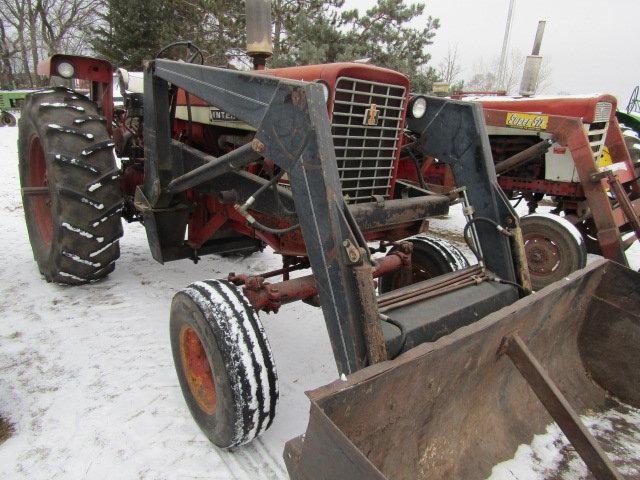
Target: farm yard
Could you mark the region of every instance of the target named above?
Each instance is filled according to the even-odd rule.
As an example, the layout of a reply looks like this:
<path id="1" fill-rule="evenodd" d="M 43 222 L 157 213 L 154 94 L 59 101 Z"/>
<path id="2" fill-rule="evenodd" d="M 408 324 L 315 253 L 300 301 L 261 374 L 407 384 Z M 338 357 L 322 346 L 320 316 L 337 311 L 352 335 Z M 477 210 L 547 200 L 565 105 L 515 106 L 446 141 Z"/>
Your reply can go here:
<path id="1" fill-rule="evenodd" d="M 8 479 L 287 479 L 281 452 L 286 441 L 303 432 L 307 424 L 309 403 L 304 391 L 337 380 L 338 376 L 320 309 L 300 303 L 285 306 L 278 315 L 261 315 L 278 367 L 280 398 L 277 417 L 272 427 L 254 442 L 230 452 L 213 447 L 193 421 L 184 402 L 171 357 L 168 323 L 169 307 L 173 293 L 195 280 L 225 277 L 229 271 L 261 272 L 280 267 L 280 258 L 266 250 L 246 258 L 206 257 L 196 265 L 187 260 L 160 265 L 151 258 L 142 225 L 127 224 L 121 244 L 122 256 L 114 273 L 98 283 L 73 288 L 45 282 L 35 267 L 27 237 L 19 190 L 16 143 L 18 128 L 4 128 L 0 130 L 0 171 L 4 181 L 0 187 L 0 230 L 7 250 L 0 269 L 0 416 L 11 424 L 12 435 L 0 446 L 0 477 Z M 571 479 L 588 478 L 585 470 L 557 429 L 551 428 L 531 446 L 522 446 L 515 459 L 497 468 L 492 479 L 534 480 L 571 463 L 565 474 L 553 478 Z M 450 217 L 432 220 L 433 233 L 457 243 L 470 259 L 471 255 L 459 235 L 465 220 L 457 208 Z M 629 442 L 640 440 L 640 412 L 631 410 L 626 418 L 628 429 L 620 439 L 617 452 L 640 461 L 637 451 L 628 451 Z M 611 419 L 601 418 L 592 420 L 602 435 L 610 434 Z M 634 269 L 640 268 L 640 248 L 636 243 L 628 252 Z"/>

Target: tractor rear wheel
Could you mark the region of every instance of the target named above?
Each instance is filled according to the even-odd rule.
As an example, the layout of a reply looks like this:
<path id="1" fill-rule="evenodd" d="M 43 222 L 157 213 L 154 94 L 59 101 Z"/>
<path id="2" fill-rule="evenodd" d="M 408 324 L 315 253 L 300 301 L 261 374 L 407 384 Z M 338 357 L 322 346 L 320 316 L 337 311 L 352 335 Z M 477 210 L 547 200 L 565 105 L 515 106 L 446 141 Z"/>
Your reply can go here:
<path id="1" fill-rule="evenodd" d="M 107 131 L 104 118 L 98 115 L 96 105 L 85 97 L 65 88 L 54 88 L 35 93 L 27 97 L 19 123 L 19 169 L 24 212 L 32 250 L 40 271 L 48 281 L 66 284 L 82 284 L 100 279 L 113 271 L 115 262 L 119 255 L 119 239 L 122 235 L 120 213 L 122 209 L 122 196 L 117 182 L 118 174 L 113 153 L 113 144 Z"/>
<path id="2" fill-rule="evenodd" d="M 463 253 L 454 245 L 448 241 L 425 235 L 420 235 L 406 239 L 413 244 L 412 259 L 412 264 L 413 282 L 415 283 L 448 273 L 466 268 L 470 265 Z M 379 293 L 385 293 L 391 291 L 400 287 L 400 272 L 391 272 L 380 277 L 379 282 Z"/>
<path id="3" fill-rule="evenodd" d="M 520 223 L 523 235 L 525 251 L 533 289 L 539 290 L 577 270 L 586 267 L 587 251 L 583 237 L 577 228 L 566 219 L 552 214 L 533 214 L 521 218 Z"/>
<path id="4" fill-rule="evenodd" d="M 12 127 L 16 125 L 16 120 L 15 116 L 11 113 L 7 111 L 2 111 L 1 114 L 0 122 L 0 126 L 8 126 Z"/>
<path id="5" fill-rule="evenodd" d="M 635 166 L 636 174 L 640 173 L 640 138 L 639 133 L 631 129 L 627 128 L 623 130 L 623 137 L 627 148 L 631 158 L 632 162 Z"/>
<path id="6" fill-rule="evenodd" d="M 184 398 L 195 421 L 212 443 L 222 448 L 231 448 L 247 443 L 269 428 L 274 418 L 278 399 L 277 376 L 269 344 L 262 326 L 255 312 L 239 288 L 228 281 L 209 280 L 194 283 L 176 294 L 172 302 L 170 321 L 170 335 L 174 362 Z"/>

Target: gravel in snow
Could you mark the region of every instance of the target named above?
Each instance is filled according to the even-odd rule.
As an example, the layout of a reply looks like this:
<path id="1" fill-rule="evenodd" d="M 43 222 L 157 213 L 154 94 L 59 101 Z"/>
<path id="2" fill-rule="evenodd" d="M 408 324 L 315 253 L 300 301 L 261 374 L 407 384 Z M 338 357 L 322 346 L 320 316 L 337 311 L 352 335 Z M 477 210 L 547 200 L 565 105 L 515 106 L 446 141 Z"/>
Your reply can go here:
<path id="1" fill-rule="evenodd" d="M 196 280 L 225 277 L 229 271 L 257 273 L 281 267 L 280 258 L 268 251 L 244 259 L 207 256 L 196 265 L 187 260 L 160 265 L 152 260 L 142 225 L 127 225 L 121 244 L 122 257 L 107 280 L 76 288 L 45 283 L 37 270 L 27 238 L 20 197 L 17 167 L 17 127 L 0 129 L 0 174 L 5 179 L 0 185 L 0 225 L 7 254 L 0 266 L 0 416 L 13 424 L 14 434 L 0 446 L 0 478 L 15 479 L 254 479 L 287 479 L 282 454 L 284 442 L 306 430 L 309 405 L 304 391 L 338 379 L 338 375 L 320 310 L 301 303 L 284 306 L 278 315 L 260 315 L 268 335 L 278 370 L 280 395 L 278 413 L 272 427 L 253 443 L 227 453 L 212 446 L 193 422 L 182 397 L 171 356 L 168 327 L 169 309 L 173 293 Z M 435 230 L 445 234 L 473 260 L 459 238 L 465 221 L 458 207 L 453 208 L 450 219 L 431 222 Z M 630 251 L 635 269 L 640 266 L 640 248 L 636 242 Z"/>

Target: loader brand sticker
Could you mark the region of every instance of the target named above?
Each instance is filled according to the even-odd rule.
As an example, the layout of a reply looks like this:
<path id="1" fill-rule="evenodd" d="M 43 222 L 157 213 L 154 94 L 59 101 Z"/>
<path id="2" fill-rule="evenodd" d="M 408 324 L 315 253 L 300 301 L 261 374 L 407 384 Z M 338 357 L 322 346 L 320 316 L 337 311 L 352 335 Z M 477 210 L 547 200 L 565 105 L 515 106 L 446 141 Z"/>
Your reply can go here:
<path id="1" fill-rule="evenodd" d="M 363 125 L 374 126 L 378 125 L 379 117 L 379 112 L 376 104 L 372 103 L 369 108 L 365 110 L 365 112 L 363 121 Z"/>
<path id="2" fill-rule="evenodd" d="M 549 116 L 543 115 L 515 112 L 508 112 L 506 116 L 505 124 L 510 127 L 525 129 L 540 130 L 546 130 Z"/>

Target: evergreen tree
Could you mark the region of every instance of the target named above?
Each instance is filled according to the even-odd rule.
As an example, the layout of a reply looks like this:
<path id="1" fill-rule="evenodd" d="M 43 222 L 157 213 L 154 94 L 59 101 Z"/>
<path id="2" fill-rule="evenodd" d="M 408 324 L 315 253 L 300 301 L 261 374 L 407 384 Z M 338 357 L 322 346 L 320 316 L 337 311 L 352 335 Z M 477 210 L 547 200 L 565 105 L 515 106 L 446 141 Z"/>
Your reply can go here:
<path id="1" fill-rule="evenodd" d="M 356 9 L 343 11 L 344 0 L 327 1 L 305 0 L 294 1 L 276 0 L 273 4 L 284 3 L 281 15 L 276 14 L 276 22 L 280 21 L 276 28 L 279 47 L 275 51 L 271 65 L 282 66 L 366 59 L 372 64 L 404 72 L 412 81 L 414 91 L 429 91 L 437 76 L 435 69 L 428 65 L 431 55 L 425 51 L 432 42 L 439 24 L 439 19 L 428 16 L 420 29 L 408 25 L 425 12 L 425 5 L 421 3 L 406 6 L 404 0 L 378 0 L 376 5 L 362 14 Z"/>
<path id="2" fill-rule="evenodd" d="M 141 69 L 144 61 L 153 58 L 162 47 L 178 40 L 190 40 L 203 50 L 205 63 L 225 66 L 231 61 L 244 57 L 245 32 L 244 27 L 244 2 L 233 0 L 106 0 L 105 10 L 101 17 L 100 25 L 95 28 L 92 44 L 96 53 L 110 60 L 114 65 L 132 69 Z"/>
<path id="3" fill-rule="evenodd" d="M 132 69 L 141 69 L 144 60 L 152 58 L 159 49 L 164 35 L 166 12 L 164 6 L 165 2 L 161 0 L 108 0 L 105 13 L 101 15 L 103 24 L 95 28 L 92 44 L 96 53 L 108 59 L 117 66 Z"/>
<path id="4" fill-rule="evenodd" d="M 435 71 L 429 64 L 430 56 L 425 49 L 432 43 L 440 20 L 427 16 L 420 29 L 409 25 L 426 11 L 423 3 L 407 5 L 404 0 L 378 0 L 376 5 L 362 14 L 356 9 L 344 10 L 344 0 L 272 0 L 272 13 L 274 54 L 268 65 L 272 67 L 369 59 L 370 63 L 403 72 L 411 78 L 414 91 L 428 91 L 437 76 Z M 151 59 L 162 46 L 177 40 L 191 40 L 204 51 L 206 64 L 222 65 L 249 66 L 250 62 L 244 53 L 245 39 L 244 1 L 230 0 L 106 0 L 106 5 L 101 24 L 96 30 L 93 45 L 96 52 L 110 60 L 116 65 L 134 69 L 141 68 L 144 60 Z"/>

